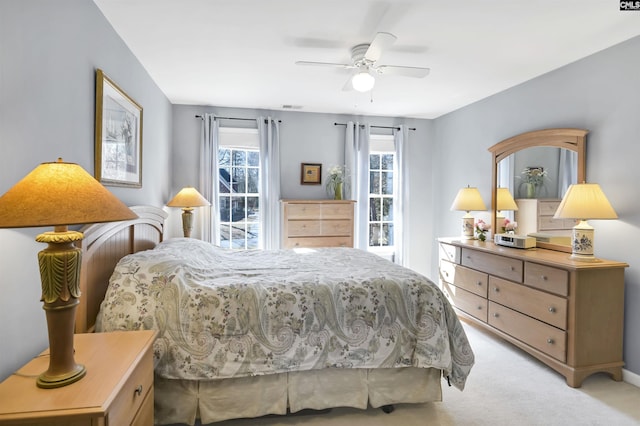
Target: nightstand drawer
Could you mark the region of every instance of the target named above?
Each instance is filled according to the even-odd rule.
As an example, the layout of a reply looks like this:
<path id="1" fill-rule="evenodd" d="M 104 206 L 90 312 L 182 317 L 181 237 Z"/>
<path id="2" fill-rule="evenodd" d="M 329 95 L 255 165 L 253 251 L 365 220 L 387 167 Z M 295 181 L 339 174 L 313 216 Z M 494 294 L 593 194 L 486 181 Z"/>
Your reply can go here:
<path id="1" fill-rule="evenodd" d="M 305 204 L 307 203 L 296 204 L 292 203 L 287 205 L 287 211 L 288 219 L 295 219 L 293 220 L 302 219 L 321 219 L 321 206 L 317 204 Z"/>
<path id="2" fill-rule="evenodd" d="M 339 236 L 335 237 L 303 237 L 287 238 L 283 243 L 284 248 L 290 249 L 291 248 L 310 248 L 333 247 L 353 247 L 353 238 L 349 236 Z"/>
<path id="3" fill-rule="evenodd" d="M 321 234 L 321 222 L 318 220 L 293 220 L 288 223 L 288 237 L 313 236 L 317 236 Z"/>
<path id="4" fill-rule="evenodd" d="M 122 389 L 118 394 L 108 414 L 108 423 L 111 425 L 126 425 L 130 424 L 145 400 L 148 393 L 153 389 L 153 366 L 152 347 L 149 347 L 147 351 L 142 355 L 139 362 L 122 387 Z"/>
<path id="5" fill-rule="evenodd" d="M 352 221 L 354 213 L 352 204 L 336 203 L 327 203 L 321 205 L 321 216 L 323 220 L 330 219 L 344 219 Z"/>

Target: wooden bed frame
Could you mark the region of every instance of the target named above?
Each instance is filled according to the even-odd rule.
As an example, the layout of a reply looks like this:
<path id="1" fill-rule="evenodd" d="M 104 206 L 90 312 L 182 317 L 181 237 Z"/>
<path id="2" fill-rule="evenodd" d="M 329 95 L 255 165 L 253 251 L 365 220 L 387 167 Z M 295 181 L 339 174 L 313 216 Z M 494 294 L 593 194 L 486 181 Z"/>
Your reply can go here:
<path id="1" fill-rule="evenodd" d="M 391 404 L 441 401 L 441 371 L 437 369 L 404 368 L 375 370 L 357 369 L 345 371 L 326 369 L 261 376 L 202 381 L 170 380 L 156 376 L 154 380 L 155 414 L 157 424 L 181 423 L 194 424 L 199 417 L 203 424 L 241 417 L 257 417 L 269 414 L 284 414 L 306 409 L 322 410 L 340 406 L 354 407 L 364 409 L 368 406 L 380 407 L 387 412 L 393 409 Z M 84 237 L 80 246 L 82 250 L 81 291 L 80 303 L 76 315 L 76 333 L 95 332 L 96 319 L 106 292 L 112 272 L 120 259 L 129 254 L 153 248 L 163 240 L 164 222 L 168 215 L 160 208 L 149 206 L 135 206 L 130 208 L 140 217 L 134 220 L 90 225 L 83 228 Z"/>
<path id="2" fill-rule="evenodd" d="M 164 222 L 168 214 L 159 208 L 148 206 L 135 206 L 130 208 L 140 217 L 129 221 L 95 224 L 84 227 L 81 231 L 85 235 L 80 245 L 82 250 L 82 263 L 80 279 L 80 288 L 81 292 L 80 303 L 77 309 L 75 331 L 77 333 L 93 332 L 95 327 L 95 321 L 108 286 L 110 277 L 118 261 L 126 255 L 153 248 L 163 239 L 164 227 Z"/>

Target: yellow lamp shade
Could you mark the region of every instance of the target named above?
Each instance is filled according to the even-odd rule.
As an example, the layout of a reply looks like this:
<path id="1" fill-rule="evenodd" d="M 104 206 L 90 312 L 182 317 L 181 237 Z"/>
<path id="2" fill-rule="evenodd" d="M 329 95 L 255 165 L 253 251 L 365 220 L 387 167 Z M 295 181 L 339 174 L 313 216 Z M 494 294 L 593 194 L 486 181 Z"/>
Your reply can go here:
<path id="1" fill-rule="evenodd" d="M 167 203 L 167 206 L 172 207 L 196 207 L 209 206 L 210 204 L 195 188 L 191 187 L 186 187 L 179 191 L 176 195 L 172 200 Z"/>
<path id="2" fill-rule="evenodd" d="M 451 210 L 462 211 L 486 211 L 486 206 L 483 201 L 480 193 L 478 189 L 474 187 L 467 187 L 459 190 L 455 199 L 451 207 Z"/>
<path id="3" fill-rule="evenodd" d="M 618 219 L 616 213 L 598 184 L 588 183 L 572 184 L 568 189 L 559 206 L 553 218 L 586 219 Z"/>

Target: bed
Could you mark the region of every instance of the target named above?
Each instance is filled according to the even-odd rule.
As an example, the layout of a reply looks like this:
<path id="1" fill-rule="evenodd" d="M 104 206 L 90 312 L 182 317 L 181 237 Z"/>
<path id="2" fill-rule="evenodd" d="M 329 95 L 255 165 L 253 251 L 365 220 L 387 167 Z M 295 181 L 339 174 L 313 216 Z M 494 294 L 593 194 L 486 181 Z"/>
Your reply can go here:
<path id="1" fill-rule="evenodd" d="M 159 330 L 154 347 L 155 369 L 155 424 L 194 424 L 197 418 L 204 424 L 230 419 L 344 406 L 360 408 L 388 406 L 399 403 L 417 403 L 441 400 L 441 384 L 443 379 L 462 390 L 475 358 L 455 313 L 440 290 L 423 276 L 363 251 L 347 248 L 233 252 L 190 238 L 162 239 L 164 211 L 147 206 L 133 208 L 140 217 L 134 221 L 86 227 L 83 244 L 82 299 L 76 331 Z"/>

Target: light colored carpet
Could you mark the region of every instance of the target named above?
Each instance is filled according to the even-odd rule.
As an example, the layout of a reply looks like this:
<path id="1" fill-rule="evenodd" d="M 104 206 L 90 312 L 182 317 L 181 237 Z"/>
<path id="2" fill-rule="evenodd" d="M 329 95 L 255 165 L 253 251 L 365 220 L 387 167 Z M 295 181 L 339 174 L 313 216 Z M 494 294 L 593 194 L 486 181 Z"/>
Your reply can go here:
<path id="1" fill-rule="evenodd" d="M 235 420 L 218 423 L 214 426 L 255 426 L 318 425 L 326 426 L 437 425 L 445 426 L 458 425 L 484 426 L 517 425 L 545 426 L 560 425 L 590 425 L 623 426 L 640 424 L 640 388 L 624 382 L 614 382 L 608 375 L 596 374 L 586 379 L 581 388 L 576 389 L 568 387 L 563 377 L 515 347 L 473 326 L 464 324 L 468 336 L 476 356 L 476 363 L 471 372 L 465 390 L 461 392 L 443 382 L 443 402 L 412 405 L 397 405 L 391 414 L 385 414 L 379 409 L 364 410 L 341 408 L 323 414 L 276 416 L 254 419 Z"/>

